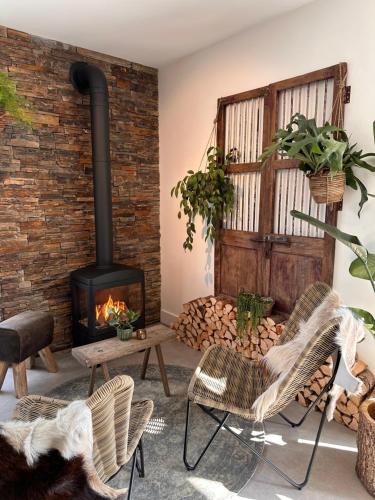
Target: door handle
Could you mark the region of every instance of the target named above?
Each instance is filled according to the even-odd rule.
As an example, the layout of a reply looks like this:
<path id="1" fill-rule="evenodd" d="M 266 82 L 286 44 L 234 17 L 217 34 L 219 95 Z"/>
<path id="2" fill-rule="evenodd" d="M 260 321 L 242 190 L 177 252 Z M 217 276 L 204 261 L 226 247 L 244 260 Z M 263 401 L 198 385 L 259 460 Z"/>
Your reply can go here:
<path id="1" fill-rule="evenodd" d="M 288 236 L 282 235 L 271 234 L 267 234 L 262 238 L 253 240 L 253 241 L 261 243 L 273 243 L 286 244 L 290 244 L 290 240 L 289 240 Z"/>
<path id="2" fill-rule="evenodd" d="M 271 255 L 272 245 L 273 243 L 290 245 L 290 241 L 288 237 L 288 236 L 283 235 L 271 234 L 267 234 L 262 238 L 254 240 L 255 241 L 260 243 L 264 243 L 265 257 L 265 258 L 269 259 Z"/>
<path id="3" fill-rule="evenodd" d="M 266 235 L 265 236 L 265 241 L 268 241 L 272 243 L 285 244 L 289 245 L 290 243 L 288 236 L 282 235 L 272 234 L 268 234 Z"/>

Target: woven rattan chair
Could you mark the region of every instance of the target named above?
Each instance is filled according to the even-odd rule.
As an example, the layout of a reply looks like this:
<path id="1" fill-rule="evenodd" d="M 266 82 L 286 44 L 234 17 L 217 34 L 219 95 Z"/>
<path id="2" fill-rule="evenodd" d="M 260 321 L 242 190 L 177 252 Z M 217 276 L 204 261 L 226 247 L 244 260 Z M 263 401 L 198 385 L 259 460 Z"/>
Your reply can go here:
<path id="1" fill-rule="evenodd" d="M 187 470 L 194 470 L 206 452 L 221 428 L 224 428 L 234 436 L 262 461 L 268 463 L 275 471 L 296 488 L 301 489 L 307 483 L 325 419 L 329 396 L 321 418 L 313 449 L 304 480 L 300 484 L 291 478 L 269 460 L 261 455 L 239 435 L 234 432 L 226 423 L 232 413 L 246 419 L 255 421 L 255 414 L 252 408 L 254 401 L 277 379 L 268 372 L 265 364 L 250 360 L 231 350 L 215 345 L 207 349 L 191 380 L 188 390 L 185 436 L 183 458 Z M 335 340 L 339 319 L 332 319 L 315 333 L 304 349 L 280 387 L 275 402 L 267 411 L 265 420 L 278 414 L 293 427 L 301 425 L 314 407 L 331 388 L 337 371 L 340 356 Z M 299 422 L 293 422 L 280 412 L 295 399 L 298 393 L 327 358 L 335 353 L 336 360 L 332 378 L 328 382 L 315 402 L 313 402 Z M 191 403 L 195 403 L 208 415 L 217 422 L 218 426 L 193 466 L 188 461 L 187 456 L 190 410 Z M 321 303 L 330 291 L 330 287 L 322 283 L 317 283 L 308 288 L 298 301 L 280 338 L 279 345 L 292 339 L 297 332 L 301 321 L 306 321 Z M 217 409 L 225 413 L 218 415 Z"/>
<path id="2" fill-rule="evenodd" d="M 96 470 L 101 480 L 105 482 L 117 473 L 123 465 L 128 463 L 132 457 L 131 477 L 128 492 L 128 498 L 130 498 L 134 472 L 136 466 L 140 477 L 144 477 L 144 464 L 142 442 L 142 435 L 153 411 L 153 402 L 149 400 L 138 401 L 132 402 L 134 383 L 130 376 L 117 376 L 100 387 L 86 402 L 92 413 L 94 448 L 94 462 Z M 47 418 L 54 418 L 59 409 L 66 406 L 71 402 L 40 396 L 26 396 L 19 401 L 15 410 L 14 419 L 25 421 L 31 421 L 41 416 Z"/>

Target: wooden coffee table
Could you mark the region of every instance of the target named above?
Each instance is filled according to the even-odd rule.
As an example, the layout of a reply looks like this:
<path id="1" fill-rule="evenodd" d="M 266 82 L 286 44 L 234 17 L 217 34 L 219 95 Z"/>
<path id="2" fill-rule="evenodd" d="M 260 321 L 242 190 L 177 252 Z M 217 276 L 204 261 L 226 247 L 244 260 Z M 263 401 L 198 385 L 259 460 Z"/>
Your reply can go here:
<path id="1" fill-rule="evenodd" d="M 145 350 L 141 374 L 141 378 L 145 379 L 151 348 L 154 347 L 156 351 L 160 372 L 166 396 L 170 397 L 170 391 L 161 348 L 161 343 L 172 340 L 176 338 L 176 332 L 162 324 L 156 324 L 146 329 L 147 333 L 147 339 L 141 340 L 134 338 L 127 341 L 122 341 L 116 337 L 82 346 L 78 347 L 72 349 L 72 356 L 82 365 L 91 369 L 91 374 L 88 395 L 90 396 L 93 392 L 95 384 L 96 372 L 97 367 L 101 365 L 105 381 L 110 380 L 110 377 L 107 363 L 134 353 Z"/>

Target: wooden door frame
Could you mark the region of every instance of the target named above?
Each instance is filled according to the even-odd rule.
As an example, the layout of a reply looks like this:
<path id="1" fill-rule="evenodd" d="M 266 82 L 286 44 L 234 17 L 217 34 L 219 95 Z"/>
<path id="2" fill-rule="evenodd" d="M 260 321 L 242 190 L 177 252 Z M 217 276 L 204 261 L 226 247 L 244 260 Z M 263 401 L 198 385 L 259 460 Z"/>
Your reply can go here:
<path id="1" fill-rule="evenodd" d="M 347 63 L 340 63 L 335 65 L 276 82 L 266 86 L 232 95 L 218 99 L 217 146 L 225 151 L 225 110 L 227 105 L 259 97 L 264 97 L 263 126 L 263 134 L 262 143 L 263 149 L 271 143 L 277 128 L 278 93 L 283 90 L 331 78 L 334 80 L 332 118 L 331 123 L 343 127 L 343 113 L 338 112 L 344 109 L 344 93 L 339 86 L 346 85 Z M 228 173 L 241 173 L 262 171 L 259 214 L 267 214 L 259 218 L 259 223 L 257 237 L 259 241 L 263 239 L 264 235 L 273 233 L 274 198 L 276 170 L 283 168 L 296 168 L 298 161 L 286 159 L 276 159 L 274 155 L 263 169 L 261 162 L 235 164 L 229 165 Z M 324 238 L 324 254 L 327 258 L 322 258 L 322 280 L 332 285 L 333 276 L 335 245 L 335 240 L 325 233 Z M 229 237 L 224 234 L 224 230 L 220 227 L 217 231 L 215 243 L 214 275 L 215 279 L 215 294 L 219 294 L 221 290 L 221 243 Z M 269 287 L 270 259 L 265 258 L 266 249 L 264 244 L 260 269 L 258 269 L 259 276 L 265 278 L 257 280 L 260 285 L 260 293 L 268 295 Z M 333 225 L 337 225 L 337 212 L 341 208 L 340 204 L 332 204 L 326 206 L 326 222 Z M 249 243 L 249 233 L 242 231 L 232 231 L 234 239 L 246 247 Z M 302 241 L 302 236 L 292 237 Z"/>

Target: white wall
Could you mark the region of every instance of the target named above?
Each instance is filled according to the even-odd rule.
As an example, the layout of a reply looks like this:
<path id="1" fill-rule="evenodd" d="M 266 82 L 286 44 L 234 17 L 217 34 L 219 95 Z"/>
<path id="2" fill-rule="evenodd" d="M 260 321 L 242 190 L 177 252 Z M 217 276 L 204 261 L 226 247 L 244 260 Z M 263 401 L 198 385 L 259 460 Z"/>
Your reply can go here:
<path id="1" fill-rule="evenodd" d="M 375 118 L 375 34 L 373 24 L 375 17 L 375 0 L 319 0 L 286 15 L 257 26 L 160 70 L 160 135 L 161 181 L 162 289 L 162 307 L 164 320 L 180 312 L 182 303 L 213 292 L 213 255 L 209 265 L 210 252 L 200 235 L 196 238 L 193 253 L 185 253 L 182 248 L 185 232 L 184 222 L 177 219 L 178 202 L 170 197 L 170 189 L 188 170 L 197 169 L 209 135 L 216 109 L 217 98 L 254 88 L 341 62 L 348 62 L 348 82 L 352 87 L 351 103 L 345 108 L 345 126 L 355 140 L 364 148 L 375 150 L 372 139 L 372 122 Z M 334 285 L 348 304 L 364 307 L 375 313 L 375 301 L 368 282 L 352 278 L 347 271 L 353 256 L 348 249 L 338 243 L 336 251 Z M 375 250 L 374 220 L 375 216 L 375 199 L 369 201 L 359 221 L 356 215 L 358 194 L 349 189 L 345 194 L 344 208 L 339 217 L 339 227 L 344 231 L 355 232 L 366 245 Z M 369 339 L 360 346 L 361 354 L 375 369 L 375 341 Z M 375 193 L 375 174 L 363 176 L 370 190 Z"/>

